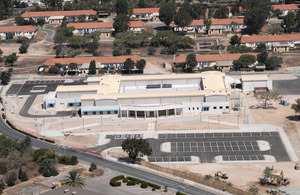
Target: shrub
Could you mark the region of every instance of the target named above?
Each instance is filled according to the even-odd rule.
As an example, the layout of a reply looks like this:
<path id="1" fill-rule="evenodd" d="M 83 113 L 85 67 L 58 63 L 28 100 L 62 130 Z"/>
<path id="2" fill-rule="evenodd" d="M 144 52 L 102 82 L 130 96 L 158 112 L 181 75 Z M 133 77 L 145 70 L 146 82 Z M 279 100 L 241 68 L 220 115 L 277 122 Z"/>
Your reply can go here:
<path id="1" fill-rule="evenodd" d="M 156 189 L 157 188 L 152 188 L 152 191 L 155 191 Z"/>
<path id="2" fill-rule="evenodd" d="M 0 194 L 2 194 L 5 186 L 3 180 L 1 178 L 0 183 Z"/>
<path id="3" fill-rule="evenodd" d="M 55 176 L 59 174 L 55 166 L 54 165 L 54 160 L 52 159 L 47 158 L 42 161 L 41 161 L 39 169 L 39 173 L 40 173 L 45 177 Z"/>
<path id="4" fill-rule="evenodd" d="M 8 169 L 7 167 L 7 163 L 5 162 L 0 162 L 0 174 L 4 174 L 7 173 Z"/>
<path id="5" fill-rule="evenodd" d="M 204 179 L 207 180 L 211 179 L 213 177 L 210 175 L 205 175 Z"/>
<path id="6" fill-rule="evenodd" d="M 75 165 L 78 164 L 77 156 L 72 155 L 70 159 L 70 163 L 71 165 Z"/>
<path id="7" fill-rule="evenodd" d="M 164 48 L 162 48 L 160 52 L 160 54 L 166 54 L 166 49 Z"/>
<path id="8" fill-rule="evenodd" d="M 11 172 L 8 176 L 6 180 L 7 185 L 10 186 L 14 186 L 15 184 L 15 182 L 17 178 L 17 176 L 15 172 Z"/>
<path id="9" fill-rule="evenodd" d="M 149 47 L 148 50 L 148 55 L 154 55 L 156 51 L 156 48 L 152 47 Z"/>
<path id="10" fill-rule="evenodd" d="M 37 150 L 36 150 L 33 155 L 33 161 L 39 163 L 43 161 L 45 159 L 55 159 L 56 153 L 55 155 L 55 151 L 54 149 L 50 149 L 42 148 Z"/>
<path id="11" fill-rule="evenodd" d="M 127 177 L 126 179 L 125 177 L 122 182 L 125 183 L 129 182 L 128 181 Z"/>
<path id="12" fill-rule="evenodd" d="M 5 113 L 2 113 L 2 117 L 5 121 L 6 118 Z"/>
<path id="13" fill-rule="evenodd" d="M 51 66 L 49 69 L 49 73 L 58 74 L 59 72 L 60 71 L 58 66 Z"/>
<path id="14" fill-rule="evenodd" d="M 89 170 L 91 172 L 95 170 L 96 168 L 97 170 L 97 165 L 95 163 L 91 163 Z"/>
<path id="15" fill-rule="evenodd" d="M 179 191 L 175 193 L 177 194 L 175 195 L 186 195 L 186 194 Z"/>
<path id="16" fill-rule="evenodd" d="M 114 187 L 122 185 L 121 184 L 121 182 L 116 182 L 119 180 L 124 179 L 124 175 L 121 175 L 114 177 L 111 179 L 109 184 Z"/>
<path id="17" fill-rule="evenodd" d="M 133 186 L 137 183 L 134 181 L 130 180 L 127 182 L 127 186 Z"/>
<path id="18" fill-rule="evenodd" d="M 122 54 L 121 50 L 117 48 L 115 49 L 113 49 L 113 56 L 121 56 Z"/>
<path id="19" fill-rule="evenodd" d="M 140 186 L 142 188 L 147 188 L 148 187 L 148 183 L 146 182 L 142 182 Z"/>
<path id="20" fill-rule="evenodd" d="M 19 172 L 19 177 L 17 177 L 21 180 L 19 181 L 27 181 L 28 179 L 26 172 L 23 172 L 21 166 Z"/>
<path id="21" fill-rule="evenodd" d="M 157 185 L 158 184 L 148 183 L 149 186 L 157 189 L 161 189 L 161 186 Z"/>

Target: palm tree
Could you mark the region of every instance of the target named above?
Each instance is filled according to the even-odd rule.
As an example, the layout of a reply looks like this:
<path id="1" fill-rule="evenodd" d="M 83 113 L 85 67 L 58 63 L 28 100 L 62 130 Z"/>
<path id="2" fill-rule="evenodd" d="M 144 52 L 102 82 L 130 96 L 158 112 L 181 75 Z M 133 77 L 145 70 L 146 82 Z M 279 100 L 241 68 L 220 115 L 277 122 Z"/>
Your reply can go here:
<path id="1" fill-rule="evenodd" d="M 82 174 L 77 173 L 77 171 L 75 170 L 71 170 L 73 171 L 70 171 L 66 177 L 65 182 L 66 185 L 74 187 L 78 187 L 80 188 L 84 187 L 85 183 L 85 179 L 80 175 Z"/>

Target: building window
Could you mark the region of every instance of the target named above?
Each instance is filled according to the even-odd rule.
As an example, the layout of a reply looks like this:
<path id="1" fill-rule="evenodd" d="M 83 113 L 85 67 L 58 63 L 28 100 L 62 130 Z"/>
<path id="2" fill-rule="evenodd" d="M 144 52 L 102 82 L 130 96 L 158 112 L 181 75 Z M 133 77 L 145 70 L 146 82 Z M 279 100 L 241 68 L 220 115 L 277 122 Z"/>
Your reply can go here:
<path id="1" fill-rule="evenodd" d="M 209 107 L 202 107 L 203 111 L 209 111 Z"/>
<path id="2" fill-rule="evenodd" d="M 194 110 L 195 110 L 194 106 L 193 109 Z"/>
<path id="3" fill-rule="evenodd" d="M 219 109 L 223 109 L 222 105 L 221 107 L 220 105 Z"/>
<path id="4" fill-rule="evenodd" d="M 96 113 L 97 112 L 93 111 L 93 115 L 96 115 Z"/>
<path id="5" fill-rule="evenodd" d="M 47 105 L 49 106 L 48 107 L 52 108 L 56 105 L 52 103 Z"/>
<path id="6" fill-rule="evenodd" d="M 217 109 L 216 105 L 215 107 L 214 105 L 213 109 Z"/>
<path id="7" fill-rule="evenodd" d="M 118 111 L 114 111 L 114 114 L 118 114 Z"/>
<path id="8" fill-rule="evenodd" d="M 107 111 L 107 114 L 111 114 L 111 111 Z"/>
<path id="9" fill-rule="evenodd" d="M 88 115 L 88 112 L 84 112 L 83 111 L 84 115 Z"/>
<path id="10" fill-rule="evenodd" d="M 103 111 L 100 111 L 100 115 L 103 115 Z"/>
<path id="11" fill-rule="evenodd" d="M 74 105 L 74 103 L 69 103 L 69 107 L 73 107 Z"/>
<path id="12" fill-rule="evenodd" d="M 189 110 L 191 110 L 190 106 L 188 109 Z"/>
<path id="13" fill-rule="evenodd" d="M 229 106 L 226 106 L 226 109 L 229 109 Z"/>
<path id="14" fill-rule="evenodd" d="M 199 110 L 199 107 L 197 107 L 197 110 Z"/>

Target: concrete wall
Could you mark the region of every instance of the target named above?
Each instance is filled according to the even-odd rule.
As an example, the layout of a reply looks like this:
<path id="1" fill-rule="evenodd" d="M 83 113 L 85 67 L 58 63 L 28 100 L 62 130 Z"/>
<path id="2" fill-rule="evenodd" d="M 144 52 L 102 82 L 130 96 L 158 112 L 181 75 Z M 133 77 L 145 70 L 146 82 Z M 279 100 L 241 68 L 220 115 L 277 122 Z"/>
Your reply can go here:
<path id="1" fill-rule="evenodd" d="M 243 82 L 242 80 L 242 89 L 245 91 L 252 91 L 255 89 L 253 88 L 260 87 L 268 87 L 270 91 L 272 88 L 272 80 L 268 80 L 266 81 L 251 81 Z"/>

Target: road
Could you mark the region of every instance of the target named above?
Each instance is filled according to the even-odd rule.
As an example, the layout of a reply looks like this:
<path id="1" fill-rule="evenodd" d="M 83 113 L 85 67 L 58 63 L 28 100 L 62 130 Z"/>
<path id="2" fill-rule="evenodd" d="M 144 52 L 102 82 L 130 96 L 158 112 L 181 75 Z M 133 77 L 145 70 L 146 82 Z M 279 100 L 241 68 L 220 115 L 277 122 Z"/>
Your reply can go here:
<path id="1" fill-rule="evenodd" d="M 39 30 L 43 31 L 47 33 L 46 39 L 45 37 L 45 41 L 49 42 L 50 43 L 54 43 L 53 36 L 55 32 L 54 31 L 54 30 L 43 28 L 45 29 L 41 29 Z"/>
<path id="2" fill-rule="evenodd" d="M 46 142 L 42 140 L 31 138 L 33 147 L 42 148 L 52 148 L 56 150 L 60 154 L 64 154 L 69 156 L 76 155 L 80 161 L 83 161 L 89 163 L 93 162 L 100 166 L 110 169 L 118 171 L 127 175 L 129 175 L 151 182 L 156 183 L 163 186 L 167 186 L 171 188 L 177 189 L 180 181 L 173 180 L 169 178 L 167 178 L 130 166 L 120 163 L 112 161 L 107 160 L 99 156 L 94 155 L 87 153 L 75 150 L 69 148 L 65 148 Z M 26 136 L 12 129 L 6 125 L 2 119 L 0 121 L 0 132 L 5 135 L 14 139 L 22 140 Z M 216 193 L 209 192 L 199 188 L 185 184 L 181 184 L 181 191 L 188 194 L 195 195 L 211 195 Z"/>

